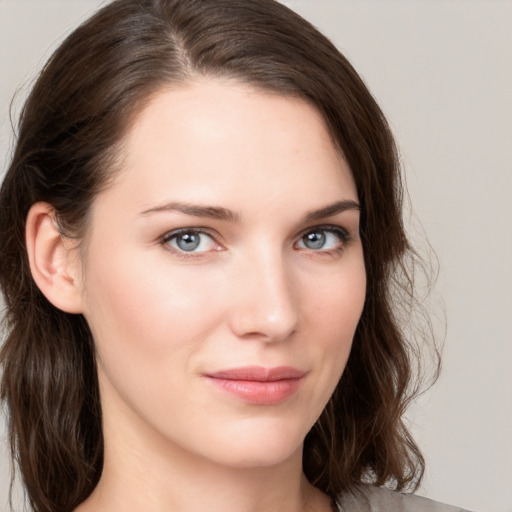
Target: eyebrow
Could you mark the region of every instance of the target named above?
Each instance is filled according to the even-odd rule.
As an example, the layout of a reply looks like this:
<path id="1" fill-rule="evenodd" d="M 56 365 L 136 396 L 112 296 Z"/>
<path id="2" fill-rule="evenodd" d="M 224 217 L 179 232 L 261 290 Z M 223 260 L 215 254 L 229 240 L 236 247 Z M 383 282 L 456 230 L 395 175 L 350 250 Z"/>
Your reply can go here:
<path id="1" fill-rule="evenodd" d="M 208 218 L 236 223 L 240 221 L 240 215 L 237 213 L 225 208 L 216 206 L 206 206 L 180 202 L 170 202 L 142 211 L 139 215 L 146 216 L 155 213 L 161 212 L 174 211 L 188 215 L 197 217 Z M 348 210 L 355 210 L 360 211 L 361 208 L 358 202 L 351 200 L 342 200 L 313 211 L 308 212 L 304 217 L 303 222 L 308 223 L 338 214 Z"/>
<path id="2" fill-rule="evenodd" d="M 240 216 L 236 213 L 228 209 L 222 207 L 197 205 L 195 204 L 180 202 L 170 202 L 165 204 L 154 207 L 141 212 L 141 216 L 145 216 L 154 213 L 170 211 L 176 211 L 188 215 L 232 222 L 240 222 Z"/>
<path id="3" fill-rule="evenodd" d="M 360 204 L 353 200 L 342 200 L 313 211 L 308 212 L 304 217 L 304 221 L 307 223 L 325 218 L 330 217 L 348 210 L 353 210 L 360 211 L 361 209 Z"/>

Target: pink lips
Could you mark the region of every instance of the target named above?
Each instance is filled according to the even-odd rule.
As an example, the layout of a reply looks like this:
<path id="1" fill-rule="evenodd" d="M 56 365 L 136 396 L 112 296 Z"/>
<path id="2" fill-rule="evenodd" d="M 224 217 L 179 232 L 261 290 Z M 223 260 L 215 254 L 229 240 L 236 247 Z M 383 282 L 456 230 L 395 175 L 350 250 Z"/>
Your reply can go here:
<path id="1" fill-rule="evenodd" d="M 239 398 L 246 402 L 258 405 L 272 405 L 280 403 L 295 394 L 298 390 L 305 372 L 296 368 L 286 366 L 270 368 L 252 366 L 219 371 L 205 375 L 213 384 L 222 390 Z"/>

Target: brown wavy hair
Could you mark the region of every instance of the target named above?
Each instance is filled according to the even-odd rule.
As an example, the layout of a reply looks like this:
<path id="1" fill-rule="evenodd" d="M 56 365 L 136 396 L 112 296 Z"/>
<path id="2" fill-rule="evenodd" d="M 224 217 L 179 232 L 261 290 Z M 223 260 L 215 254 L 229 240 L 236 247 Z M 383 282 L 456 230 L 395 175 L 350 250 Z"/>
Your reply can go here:
<path id="1" fill-rule="evenodd" d="M 360 481 L 403 489 L 420 482 L 425 461 L 401 419 L 407 404 L 418 389 L 416 339 L 404 330 L 414 308 L 412 263 L 417 259 L 404 232 L 402 216 L 403 193 L 396 147 L 385 117 L 360 77 L 332 43 L 301 17 L 274 0 L 114 0 L 73 32 L 46 63 L 21 113 L 14 153 L 0 193 L 0 283 L 5 299 L 5 338 L 0 357 L 2 367 L 1 394 L 9 414 L 9 434 L 12 456 L 19 468 L 30 504 L 36 512 L 70 512 L 89 496 L 100 478 L 103 460 L 102 420 L 93 340 L 85 318 L 58 310 L 47 301 L 32 279 L 25 247 L 25 221 L 31 205 L 42 200 L 51 205 L 65 234 L 81 239 L 86 233 L 91 203 L 100 190 L 104 189 L 118 170 L 115 165 L 127 129 L 150 98 L 168 84 L 185 85 L 198 77 L 229 78 L 278 95 L 304 98 L 321 113 L 338 148 L 349 162 L 361 202 L 361 232 L 367 276 L 366 300 L 347 367 L 327 407 L 305 440 L 303 470 L 312 483 L 333 497 L 353 488 Z M 416 338 L 424 340 L 423 330 Z"/>

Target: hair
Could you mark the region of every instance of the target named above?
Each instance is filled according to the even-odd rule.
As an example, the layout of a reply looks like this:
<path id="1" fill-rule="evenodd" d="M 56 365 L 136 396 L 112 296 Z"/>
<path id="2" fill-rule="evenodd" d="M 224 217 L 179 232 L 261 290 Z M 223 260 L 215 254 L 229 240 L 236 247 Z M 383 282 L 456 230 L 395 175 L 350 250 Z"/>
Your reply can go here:
<path id="1" fill-rule="evenodd" d="M 89 496 L 100 478 L 103 461 L 102 419 L 93 338 L 84 316 L 65 313 L 49 303 L 32 279 L 25 246 L 25 224 L 29 208 L 39 200 L 50 204 L 64 233 L 80 240 L 86 235 L 92 200 L 113 180 L 125 133 L 149 99 L 165 87 L 190 83 L 198 77 L 232 79 L 269 93 L 305 99 L 322 114 L 334 142 L 349 163 L 361 202 L 361 233 L 367 277 L 366 300 L 345 371 L 329 403 L 304 441 L 303 469 L 310 482 L 332 497 L 353 489 L 358 483 L 387 484 L 399 490 L 417 485 L 424 471 L 424 459 L 401 418 L 407 405 L 418 390 L 414 342 L 398 319 L 409 319 L 415 294 L 410 263 L 417 259 L 405 234 L 402 216 L 403 190 L 396 147 L 386 119 L 359 75 L 332 43 L 300 16 L 274 0 L 114 0 L 73 32 L 55 52 L 43 69 L 21 113 L 15 149 L 0 194 L 0 285 L 5 298 L 5 339 L 0 356 L 3 372 L 0 391 L 8 411 L 10 451 L 18 466 L 31 506 L 37 512 L 70 512 Z"/>

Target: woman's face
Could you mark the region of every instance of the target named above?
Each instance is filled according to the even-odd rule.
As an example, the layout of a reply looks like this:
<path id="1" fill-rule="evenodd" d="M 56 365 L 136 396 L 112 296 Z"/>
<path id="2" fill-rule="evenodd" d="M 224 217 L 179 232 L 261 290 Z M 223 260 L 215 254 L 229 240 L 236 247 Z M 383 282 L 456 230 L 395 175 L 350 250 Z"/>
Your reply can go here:
<path id="1" fill-rule="evenodd" d="M 114 439 L 140 451 L 150 446 L 173 453 L 190 454 L 219 463 L 239 467 L 270 465 L 284 461 L 301 450 L 302 442 L 329 399 L 345 367 L 365 297 L 365 273 L 359 227 L 358 197 L 349 167 L 333 145 L 323 121 L 314 108 L 298 99 L 267 94 L 237 83 L 204 80 L 182 88 L 160 92 L 139 115 L 124 141 L 122 170 L 112 185 L 95 199 L 82 276 L 83 311 L 95 338 L 106 439 Z"/>

